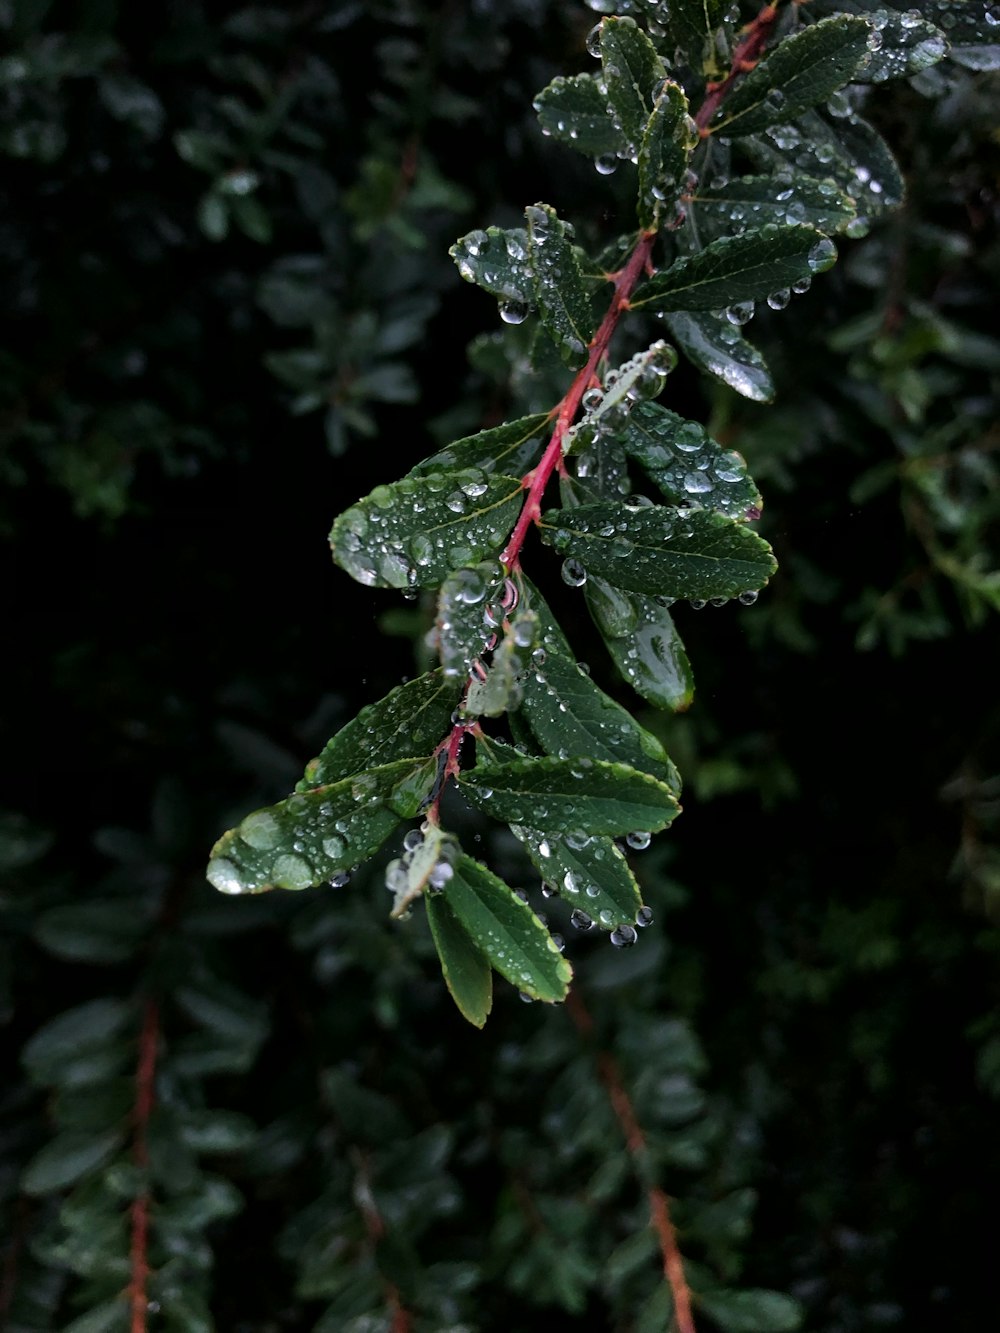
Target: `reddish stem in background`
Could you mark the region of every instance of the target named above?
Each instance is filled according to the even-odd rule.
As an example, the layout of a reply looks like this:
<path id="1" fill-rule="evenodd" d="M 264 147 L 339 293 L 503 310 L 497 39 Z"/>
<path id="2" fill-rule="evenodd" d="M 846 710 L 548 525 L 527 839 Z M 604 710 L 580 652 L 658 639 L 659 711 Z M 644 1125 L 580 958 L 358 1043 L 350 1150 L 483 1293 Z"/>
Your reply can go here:
<path id="1" fill-rule="evenodd" d="M 371 1186 L 367 1155 L 356 1148 L 352 1153 L 357 1172 L 356 1200 L 360 1209 L 369 1241 L 376 1248 L 387 1232 L 384 1221 L 378 1210 Z M 388 1279 L 383 1278 L 383 1290 L 391 1318 L 390 1333 L 411 1333 L 412 1317 L 403 1305 L 398 1288 Z"/>
<path id="2" fill-rule="evenodd" d="M 136 1075 L 136 1095 L 133 1113 L 134 1127 L 133 1161 L 143 1175 L 148 1169 L 148 1128 L 155 1103 L 155 1077 L 159 1024 L 158 1004 L 153 1000 L 146 1001 L 139 1041 L 139 1051 Z M 131 1206 L 130 1280 L 128 1294 L 131 1316 L 130 1333 L 145 1333 L 147 1326 L 148 1300 L 147 1288 L 150 1271 L 148 1260 L 148 1245 L 150 1214 L 150 1195 L 145 1184 Z"/>
<path id="3" fill-rule="evenodd" d="M 729 72 L 721 82 L 707 85 L 707 94 L 695 117 L 695 122 L 704 138 L 711 132 L 708 128 L 710 121 L 740 74 L 748 72 L 758 62 L 778 16 L 778 4 L 768 4 L 760 12 L 744 29 L 744 35 L 734 49 Z"/>
<path id="4" fill-rule="evenodd" d="M 686 1280 L 675 1227 L 671 1221 L 668 1196 L 652 1179 L 648 1152 L 645 1137 L 626 1089 L 617 1063 L 608 1052 L 596 1051 L 596 1060 L 599 1077 L 607 1090 L 612 1107 L 623 1131 L 628 1152 L 635 1161 L 637 1174 L 645 1189 L 650 1211 L 650 1225 L 658 1240 L 664 1275 L 671 1289 L 677 1333 L 696 1333 L 691 1304 L 691 1294 Z M 566 1006 L 580 1034 L 589 1041 L 593 1038 L 593 1020 L 578 991 L 572 991 L 567 999 Z"/>

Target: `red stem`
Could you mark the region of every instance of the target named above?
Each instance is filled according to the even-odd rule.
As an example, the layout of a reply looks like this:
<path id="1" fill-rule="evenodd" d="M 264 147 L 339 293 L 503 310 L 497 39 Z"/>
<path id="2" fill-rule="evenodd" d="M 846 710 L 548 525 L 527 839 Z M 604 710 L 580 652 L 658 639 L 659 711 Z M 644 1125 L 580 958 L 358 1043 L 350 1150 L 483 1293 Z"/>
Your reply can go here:
<path id="1" fill-rule="evenodd" d="M 658 1241 L 664 1275 L 671 1289 L 677 1333 L 696 1333 L 691 1304 L 691 1294 L 685 1276 L 676 1231 L 671 1219 L 668 1196 L 650 1177 L 649 1155 L 644 1134 L 624 1084 L 618 1064 L 610 1054 L 599 1050 L 596 1057 L 599 1076 L 608 1093 L 610 1102 L 623 1131 L 627 1150 L 636 1163 L 637 1174 L 645 1188 L 650 1211 L 650 1225 Z M 579 1032 L 588 1040 L 593 1037 L 593 1020 L 578 991 L 573 991 L 567 999 L 567 1009 Z"/>
<path id="2" fill-rule="evenodd" d="M 721 82 L 707 85 L 707 94 L 695 117 L 695 121 L 703 137 L 707 137 L 711 132 L 708 127 L 715 113 L 738 77 L 752 68 L 759 60 L 778 14 L 777 4 L 768 4 L 760 12 L 744 29 L 744 35 L 734 49 L 729 72 Z"/>
<path id="3" fill-rule="evenodd" d="M 136 1095 L 133 1114 L 134 1122 L 133 1161 L 140 1172 L 145 1173 L 149 1166 L 148 1145 L 148 1128 L 155 1102 L 155 1077 L 159 1024 L 158 1004 L 153 1000 L 146 1001 L 139 1041 L 139 1054 L 136 1075 Z M 130 1213 L 131 1229 L 129 1303 L 131 1314 L 130 1333 L 145 1333 L 147 1326 L 148 1300 L 147 1288 L 150 1271 L 148 1260 L 148 1246 L 150 1215 L 150 1196 L 146 1185 L 133 1202 Z"/>

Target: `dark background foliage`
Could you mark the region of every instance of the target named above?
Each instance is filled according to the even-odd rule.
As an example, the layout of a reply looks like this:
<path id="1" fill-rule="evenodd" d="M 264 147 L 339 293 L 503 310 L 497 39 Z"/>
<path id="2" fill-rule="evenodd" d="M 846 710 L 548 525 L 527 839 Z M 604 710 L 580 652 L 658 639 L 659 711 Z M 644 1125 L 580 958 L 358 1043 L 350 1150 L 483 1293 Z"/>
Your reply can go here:
<path id="1" fill-rule="evenodd" d="M 180 1329 L 383 1329 L 401 1301 L 424 1329 L 657 1328 L 660 1290 L 640 1171 L 633 1172 L 582 1022 L 504 994 L 482 1035 L 450 1009 L 421 921 L 392 926 L 378 871 L 342 889 L 228 902 L 202 880 L 207 848 L 234 818 L 282 794 L 333 729 L 417 668 L 428 608 L 358 587 L 330 565 L 325 541 L 332 515 L 445 440 L 524 408 L 504 369 L 519 356 L 518 330 L 498 333 L 491 304 L 459 281 L 446 249 L 455 236 L 546 197 L 593 236 L 620 210 L 618 187 L 539 135 L 530 99 L 554 74 L 584 67 L 589 12 L 568 0 L 492 4 L 76 5 L 4 2 L 0 67 L 0 268 L 7 333 L 0 359 L 0 518 L 6 550 L 0 922 L 0 1234 L 4 1235 L 1 1321 L 18 1330 L 121 1328 L 131 1239 L 127 1203 L 147 1190 L 130 1127 L 138 1033 L 156 1024 L 159 1108 L 150 1128 L 152 1325 Z M 1000 1169 L 994 1130 L 1000 1088 L 997 635 L 997 277 L 998 75 L 953 67 L 873 92 L 867 111 L 894 145 L 910 190 L 901 213 L 843 248 L 840 266 L 784 312 L 763 311 L 749 330 L 768 356 L 779 391 L 775 406 L 753 405 L 680 369 L 665 398 L 744 452 L 768 502 L 763 526 L 782 568 L 757 605 L 681 614 L 699 690 L 689 715 L 645 721 L 663 736 L 687 781 L 684 818 L 642 858 L 638 873 L 657 920 L 630 955 L 572 938 L 579 993 L 601 1049 L 614 1051 L 649 1140 L 653 1174 L 674 1199 L 682 1248 L 722 1283 L 793 1292 L 823 1333 L 888 1327 L 978 1329 L 993 1304 L 989 1248 Z M 582 604 L 566 589 L 559 605 L 579 656 L 593 652 Z M 496 864 L 515 854 L 488 826 L 468 825 Z M 53 1022 L 87 1004 L 61 1041 Z M 594 674 L 616 689 L 599 650 Z"/>

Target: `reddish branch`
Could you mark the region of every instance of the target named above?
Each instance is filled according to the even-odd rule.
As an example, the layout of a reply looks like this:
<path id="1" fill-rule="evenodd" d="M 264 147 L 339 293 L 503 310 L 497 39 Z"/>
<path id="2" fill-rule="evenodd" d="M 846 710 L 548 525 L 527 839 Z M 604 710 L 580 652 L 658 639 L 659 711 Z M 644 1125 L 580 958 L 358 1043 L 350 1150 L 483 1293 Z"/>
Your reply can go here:
<path id="1" fill-rule="evenodd" d="M 133 1115 L 134 1142 L 133 1147 L 133 1162 L 144 1177 L 149 1165 L 148 1144 L 148 1129 L 155 1102 L 155 1077 L 159 1024 L 158 1004 L 153 1000 L 146 1001 L 139 1041 L 139 1051 L 136 1075 L 136 1094 Z M 144 1180 L 141 1191 L 132 1204 L 130 1216 L 131 1227 L 129 1305 L 131 1314 L 130 1333 L 145 1333 L 147 1325 L 149 1264 L 147 1259 L 150 1217 L 150 1194 Z"/>
<path id="2" fill-rule="evenodd" d="M 718 108 L 739 76 L 753 68 L 758 62 L 778 16 L 778 4 L 767 4 L 743 31 L 743 35 L 734 50 L 728 74 L 722 81 L 706 84 L 707 95 L 694 118 L 703 138 L 711 132 L 708 127 Z"/>
<path id="3" fill-rule="evenodd" d="M 608 1052 L 598 1051 L 596 1055 L 598 1074 L 608 1093 L 610 1102 L 623 1131 L 627 1149 L 635 1162 L 637 1174 L 645 1188 L 650 1212 L 650 1224 L 658 1241 L 664 1274 L 671 1290 L 677 1333 L 696 1333 L 691 1304 L 691 1294 L 685 1276 L 675 1228 L 671 1220 L 668 1196 L 652 1178 L 646 1139 L 623 1081 L 617 1062 Z M 579 1032 L 588 1040 L 593 1038 L 593 1021 L 578 991 L 573 991 L 567 999 L 567 1008 Z"/>
<path id="4" fill-rule="evenodd" d="M 361 1150 L 353 1150 L 352 1154 L 357 1172 L 357 1183 L 355 1197 L 360 1209 L 369 1241 L 374 1249 L 385 1236 L 385 1224 L 376 1204 L 371 1188 L 367 1157 Z M 388 1279 L 383 1278 L 383 1288 L 391 1319 L 390 1333 L 411 1333 L 413 1318 L 403 1305 L 398 1288 Z"/>

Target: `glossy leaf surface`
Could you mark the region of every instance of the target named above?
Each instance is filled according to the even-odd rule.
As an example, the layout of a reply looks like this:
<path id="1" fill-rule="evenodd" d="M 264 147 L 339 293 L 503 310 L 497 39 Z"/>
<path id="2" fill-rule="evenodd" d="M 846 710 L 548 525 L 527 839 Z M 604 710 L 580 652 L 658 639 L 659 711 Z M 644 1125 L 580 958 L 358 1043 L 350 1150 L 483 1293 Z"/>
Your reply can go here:
<path id="1" fill-rule="evenodd" d="M 901 13 L 889 8 L 874 11 L 871 17 L 872 26 L 879 45 L 871 53 L 871 58 L 855 76 L 855 81 L 862 83 L 878 83 L 915 74 L 935 64 L 948 54 L 948 42 L 943 31 L 913 9 Z"/>
<path id="2" fill-rule="evenodd" d="M 469 469 L 415 478 L 408 476 L 393 484 L 380 486 L 337 518 L 331 533 L 331 546 L 335 561 L 359 582 L 371 586 L 398 588 L 438 586 L 451 571 L 499 552 L 518 515 L 522 498 L 521 480 Z"/>
<path id="3" fill-rule="evenodd" d="M 691 154 L 698 141 L 697 128 L 689 114 L 687 98 L 681 86 L 672 80 L 663 79 L 657 89 L 652 111 L 642 138 L 638 162 L 639 180 L 638 213 L 640 225 L 653 230 L 663 221 L 671 222 L 677 213 L 679 198 L 685 187 L 685 180 Z"/>
<path id="4" fill-rule="evenodd" d="M 714 510 L 736 519 L 759 518 L 763 501 L 741 455 L 722 446 L 710 436 L 704 427 L 654 403 L 635 405 L 618 437 L 627 453 L 633 457 L 666 497 L 672 501 Z"/>
<path id="5" fill-rule="evenodd" d="M 728 6 L 725 0 L 672 0 L 667 11 L 669 31 L 696 68 L 700 68 L 708 39 L 721 25 Z"/>
<path id="6" fill-rule="evenodd" d="M 864 19 L 850 15 L 837 15 L 820 21 L 785 39 L 753 69 L 735 85 L 712 126 L 713 131 L 732 136 L 759 132 L 773 125 L 791 120 L 850 82 L 869 53 L 868 43 L 872 33 L 871 25 Z"/>
<path id="7" fill-rule="evenodd" d="M 589 74 L 580 74 L 570 77 L 557 77 L 536 97 L 534 106 L 544 133 L 581 152 L 595 157 L 618 153 L 624 146 L 623 135 L 613 122 L 606 95 L 599 90 L 595 77 Z"/>
<path id="8" fill-rule="evenodd" d="M 435 767 L 404 759 L 308 792 L 297 793 L 276 805 L 250 813 L 239 825 L 222 836 L 214 846 L 206 877 L 218 889 L 229 894 L 260 892 L 271 888 L 304 889 L 346 872 L 375 853 L 402 819 L 416 815 L 420 794 L 410 789 L 413 779 L 427 770 L 421 785 L 428 791 Z"/>
<path id="9" fill-rule="evenodd" d="M 543 324 L 565 361 L 572 365 L 582 364 L 594 329 L 590 300 L 576 253 L 571 242 L 567 226 L 547 204 L 534 204 L 526 209 L 527 233 L 533 297 Z"/>
<path id="10" fill-rule="evenodd" d="M 608 101 L 615 119 L 620 126 L 629 157 L 638 152 L 652 105 L 653 91 L 665 76 L 666 70 L 651 41 L 632 19 L 625 17 L 607 17 L 601 25 L 600 48 Z"/>
<path id="11" fill-rule="evenodd" d="M 681 514 L 661 506 L 635 510 L 621 503 L 607 502 L 545 513 L 541 527 L 542 538 L 562 554 L 575 556 L 588 569 L 623 589 L 662 597 L 700 599 L 738 596 L 740 592 L 762 588 L 777 566 L 768 544 L 743 524 L 706 509 Z"/>
<path id="12" fill-rule="evenodd" d="M 441 670 L 434 670 L 397 687 L 380 700 L 365 707 L 330 740 L 319 756 L 310 763 L 296 790 L 305 791 L 318 786 L 332 784 L 360 772 L 407 757 L 421 757 L 429 755 L 447 730 L 451 713 L 457 701 L 456 685 L 446 680 Z"/>
<path id="13" fill-rule="evenodd" d="M 624 855 L 610 838 L 589 835 L 581 831 L 567 834 L 547 834 L 514 823 L 511 827 L 545 882 L 573 908 L 582 910 L 604 929 L 614 929 L 620 925 L 633 925 L 642 902 L 639 887 Z"/>
<path id="14" fill-rule="evenodd" d="M 690 662 L 669 610 L 656 599 L 642 594 L 614 588 L 596 575 L 590 575 L 585 588 L 589 608 L 610 655 L 619 671 L 637 693 L 655 706 L 672 711 L 682 711 L 690 706 L 694 695 L 694 679 Z M 617 616 L 608 615 L 609 605 L 616 608 Z"/>
<path id="15" fill-rule="evenodd" d="M 650 305 L 658 311 L 716 311 L 738 304 L 764 298 L 828 268 L 837 256 L 834 246 L 811 227 L 800 225 L 770 225 L 739 235 L 716 240 L 694 255 L 682 257 L 639 287 L 630 302 L 632 308 Z"/>
<path id="16" fill-rule="evenodd" d="M 544 445 L 545 427 L 551 421 L 548 413 L 536 413 L 456 440 L 419 463 L 409 472 L 411 477 L 474 468 L 490 473 L 499 473 L 511 476 L 521 476 L 537 462 Z"/>
<path id="17" fill-rule="evenodd" d="M 527 904 L 516 896 L 510 887 L 472 858 L 464 855 L 455 860 L 453 874 L 443 890 L 444 900 L 457 922 L 493 967 L 519 991 L 539 1000 L 557 1002 L 565 998 L 572 975 L 570 964 L 560 953 L 548 930 Z"/>
<path id="18" fill-rule="evenodd" d="M 501 764 L 482 761 L 461 776 L 458 784 L 473 804 L 497 819 L 552 831 L 568 831 L 582 827 L 590 833 L 621 836 L 635 829 L 657 831 L 667 826 L 679 811 L 676 799 L 665 783 L 625 765 L 593 760 L 585 756 L 567 760 L 552 758 L 520 758 Z"/>
<path id="19" fill-rule="evenodd" d="M 673 312 L 665 316 L 666 327 L 682 352 L 699 369 L 719 379 L 736 392 L 753 401 L 771 402 L 775 394 L 774 382 L 762 354 L 743 337 L 738 327 L 722 316 L 710 312 L 692 313 Z"/>
<path id="20" fill-rule="evenodd" d="M 495 562 L 485 562 L 479 565 L 456 570 L 446 578 L 438 592 L 435 625 L 436 644 L 444 675 L 448 678 L 464 678 L 468 673 L 471 662 L 481 654 L 494 631 L 484 618 L 488 606 L 502 583 L 503 568 Z"/>
<path id="21" fill-rule="evenodd" d="M 767 175 L 763 176 L 744 176 L 723 185 L 709 184 L 694 191 L 691 202 L 696 209 L 700 225 L 704 222 L 713 233 L 769 223 L 805 223 L 827 234 L 842 232 L 857 214 L 853 200 L 828 178 L 819 180 L 806 176 Z"/>
<path id="22" fill-rule="evenodd" d="M 485 231 L 478 228 L 459 238 L 448 251 L 466 282 L 472 282 L 502 302 L 511 301 L 523 304 L 531 300 L 531 275 L 528 271 L 528 239 L 523 227 L 487 227 Z"/>
<path id="23" fill-rule="evenodd" d="M 445 984 L 463 1017 L 479 1029 L 484 1025 L 493 1006 L 493 975 L 488 958 L 474 941 L 453 911 L 443 893 L 433 893 L 424 898 L 434 946 L 437 951 Z"/>

